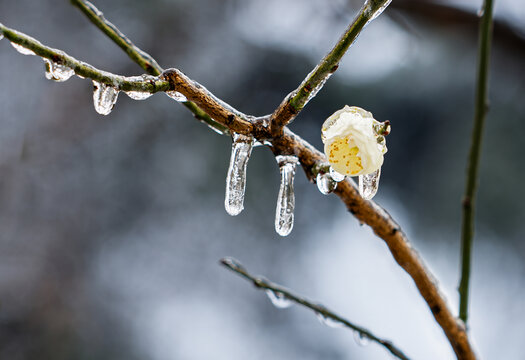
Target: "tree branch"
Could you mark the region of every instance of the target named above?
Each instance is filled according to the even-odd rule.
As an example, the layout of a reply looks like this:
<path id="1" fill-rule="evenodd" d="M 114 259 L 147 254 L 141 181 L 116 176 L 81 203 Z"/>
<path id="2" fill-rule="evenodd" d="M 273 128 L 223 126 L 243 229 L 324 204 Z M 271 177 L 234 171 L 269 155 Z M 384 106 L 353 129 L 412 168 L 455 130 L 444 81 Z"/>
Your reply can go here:
<path id="1" fill-rule="evenodd" d="M 101 11 L 96 8 L 93 4 L 88 1 L 82 0 L 71 0 L 72 4 L 80 9 L 88 18 L 95 25 L 121 48 L 128 56 L 148 73 L 152 75 L 160 75 L 164 70 L 149 54 L 139 48 L 130 40 L 113 24 L 106 19 Z M 217 132 L 221 134 L 229 134 L 229 128 L 216 122 L 204 111 L 191 101 L 187 101 L 182 103 L 188 110 L 192 112 L 197 119 L 214 129 Z"/>
<path id="2" fill-rule="evenodd" d="M 471 144 L 467 167 L 467 173 L 465 191 L 462 206 L 463 210 L 462 215 L 462 239 L 461 252 L 462 256 L 461 277 L 460 283 L 458 289 L 460 297 L 459 316 L 466 324 L 468 317 L 468 306 L 471 260 L 472 245 L 474 233 L 474 210 L 478 176 L 479 163 L 481 148 L 484 123 L 488 108 L 488 101 L 487 97 L 489 64 L 492 29 L 493 0 L 485 0 L 483 5 L 484 13 L 480 23 L 479 38 L 477 81 L 475 100 L 475 106 L 474 123 L 471 138 Z"/>
<path id="3" fill-rule="evenodd" d="M 409 359 L 405 354 L 390 341 L 382 339 L 376 336 L 368 330 L 349 321 L 323 306 L 312 302 L 303 297 L 296 295 L 289 290 L 277 284 L 271 282 L 261 277 L 252 275 L 238 262 L 232 258 L 225 258 L 221 260 L 221 264 L 243 277 L 253 282 L 254 286 L 258 288 L 270 291 L 277 296 L 283 297 L 289 300 L 314 311 L 316 315 L 324 319 L 329 319 L 335 322 L 336 325 L 341 325 L 357 332 L 360 337 L 368 339 L 375 342 L 384 347 L 397 358 L 407 360 Z"/>
<path id="4" fill-rule="evenodd" d="M 276 137 L 282 134 L 282 129 L 296 117 L 310 99 L 312 99 L 324 85 L 330 76 L 337 70 L 340 61 L 346 52 L 356 39 L 364 27 L 389 4 L 390 0 L 367 0 L 365 4 L 348 28 L 332 49 L 307 76 L 303 81 L 298 88 L 288 95 L 279 106 L 272 115 L 270 119 L 270 130 L 273 137 Z"/>
<path id="5" fill-rule="evenodd" d="M 127 53 L 129 57 L 146 71 L 149 75 L 159 75 L 163 70 L 157 62 L 148 54 L 137 47 L 114 25 L 110 22 L 106 20 L 102 12 L 97 9 L 94 5 L 87 1 L 79 0 L 71 0 L 71 3 L 82 11 L 89 19 L 93 23 L 101 30 L 123 50 Z"/>
<path id="6" fill-rule="evenodd" d="M 442 328 L 459 359 L 475 359 L 476 357 L 468 338 L 464 324 L 456 319 L 449 308 L 444 297 L 440 292 L 436 281 L 423 263 L 418 254 L 411 246 L 399 226 L 386 211 L 371 201 L 364 200 L 359 194 L 352 180 L 347 179 L 339 183 L 335 192 L 346 205 L 349 211 L 360 221 L 370 226 L 376 234 L 384 240 L 396 261 L 412 278 L 436 320 Z M 193 82 L 176 70 L 169 70 L 164 75 L 165 80 L 157 80 L 162 86 L 162 91 L 171 90 L 179 91 L 189 99 L 200 101 L 200 105 L 207 107 L 205 111 L 215 114 L 222 124 L 235 131 L 252 134 L 256 139 L 269 141 L 274 154 L 281 155 L 294 154 L 298 157 L 307 177 L 313 182 L 317 173 L 314 171 L 327 163 L 325 156 L 311 145 L 285 127 L 280 135 L 273 137 L 266 119 L 237 116 L 238 112 L 213 96 L 203 87 Z M 51 59 L 58 52 L 45 47 L 36 41 L 32 42 L 17 38 L 17 33 L 1 25 L 0 29 L 8 39 L 27 47 L 34 46 L 38 55 Z M 103 75 L 108 73 L 92 73 L 97 70 L 89 66 L 66 61 L 76 60 L 62 53 L 67 66 L 78 66 L 79 74 L 87 77 Z M 121 77 L 117 79 L 123 79 L 122 86 L 129 86 L 129 90 L 152 86 L 140 81 L 136 83 L 126 83 L 126 78 Z M 113 84 L 113 78 L 100 78 L 104 83 Z M 161 91 L 158 87 L 150 89 Z"/>
<path id="7" fill-rule="evenodd" d="M 80 61 L 60 50 L 51 48 L 44 45 L 35 39 L 27 35 L 4 26 L 0 23 L 0 32 L 10 41 L 32 51 L 37 55 L 58 64 L 66 66 L 74 70 L 75 74 L 85 78 L 89 78 L 100 83 L 108 84 L 122 91 L 136 91 L 153 93 L 170 90 L 170 86 L 169 82 L 152 76 L 146 79 L 139 77 L 126 77 L 110 73 L 96 68 L 84 62 Z"/>

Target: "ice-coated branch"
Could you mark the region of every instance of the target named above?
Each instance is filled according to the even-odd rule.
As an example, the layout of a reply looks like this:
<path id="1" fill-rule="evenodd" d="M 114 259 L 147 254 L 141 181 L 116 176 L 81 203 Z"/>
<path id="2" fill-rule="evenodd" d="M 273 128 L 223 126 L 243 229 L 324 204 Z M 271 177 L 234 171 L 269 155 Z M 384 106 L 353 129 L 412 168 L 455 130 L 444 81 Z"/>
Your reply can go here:
<path id="1" fill-rule="evenodd" d="M 316 96 L 318 92 L 323 86 L 330 76 L 337 70 L 340 61 L 349 48 L 357 38 L 363 29 L 369 22 L 377 17 L 387 7 L 391 0 L 367 0 L 356 17 L 332 49 L 317 65 L 307 76 L 296 90 L 290 93 L 283 101 L 271 116 L 270 123 L 271 134 L 275 137 L 281 134 L 283 127 L 293 120 L 303 108 L 309 100 Z"/>
<path id="2" fill-rule="evenodd" d="M 403 352 L 390 341 L 379 338 L 370 331 L 360 326 L 355 324 L 344 318 L 320 304 L 312 302 L 305 298 L 295 294 L 292 291 L 261 277 L 252 275 L 236 260 L 230 257 L 221 259 L 221 264 L 225 266 L 239 275 L 251 281 L 256 288 L 269 291 L 274 296 L 286 299 L 309 309 L 313 310 L 316 315 L 326 323 L 332 325 L 346 327 L 356 332 L 360 338 L 369 340 L 375 342 L 384 347 L 397 358 L 405 360 L 409 359 Z"/>
<path id="3" fill-rule="evenodd" d="M 168 69 L 161 74 L 161 78 L 169 82 L 170 86 L 170 90 L 174 90 L 183 94 L 188 99 L 195 103 L 215 120 L 220 123 L 227 126 L 231 130 L 237 133 L 246 134 L 250 134 L 254 132 L 254 124 L 247 119 L 255 120 L 255 118 L 243 114 L 216 97 L 212 94 L 200 84 L 190 79 L 177 69 Z"/>
<path id="4" fill-rule="evenodd" d="M 106 19 L 101 11 L 88 1 L 82 0 L 71 0 L 72 4 L 80 9 L 87 17 L 95 25 L 106 35 L 120 47 L 128 56 L 148 73 L 152 75 L 160 75 L 164 70 L 149 54 L 139 48 L 130 40 L 113 24 Z M 212 128 L 217 132 L 221 134 L 229 134 L 229 128 L 216 122 L 203 110 L 194 103 L 190 101 L 186 101 L 181 103 L 199 120 L 203 122 Z"/>
<path id="5" fill-rule="evenodd" d="M 106 20 L 102 12 L 96 8 L 93 4 L 88 1 L 80 0 L 71 0 L 71 3 L 82 11 L 88 18 L 92 22 L 123 50 L 124 50 L 129 57 L 146 71 L 149 75 L 159 75 L 163 70 L 157 62 L 148 54 L 137 47 L 114 25 L 110 22 Z"/>
<path id="6" fill-rule="evenodd" d="M 0 32 L 12 43 L 17 44 L 26 49 L 31 50 L 34 54 L 51 61 L 52 63 L 61 65 L 74 70 L 75 74 L 85 78 L 89 78 L 97 82 L 109 85 L 121 91 L 133 91 L 153 93 L 161 91 L 166 91 L 170 89 L 170 82 L 153 77 L 146 79 L 139 77 L 126 77 L 110 73 L 96 68 L 84 62 L 80 61 L 60 50 L 51 48 L 42 44 L 37 40 L 27 35 L 0 24 Z"/>
<path id="7" fill-rule="evenodd" d="M 491 45 L 493 4 L 493 0 L 485 0 L 483 6 L 483 16 L 481 20 L 479 31 L 478 65 L 477 72 L 477 82 L 475 100 L 475 108 L 474 121 L 471 138 L 471 144 L 467 167 L 467 175 L 466 180 L 465 193 L 462 204 L 462 241 L 461 252 L 462 256 L 461 275 L 460 283 L 458 289 L 460 297 L 459 316 L 466 324 L 468 317 L 468 306 L 471 258 L 472 244 L 474 233 L 474 212 L 475 200 L 478 178 L 479 161 L 480 157 L 484 123 L 488 108 L 488 95 L 487 97 L 490 50 Z"/>
<path id="8" fill-rule="evenodd" d="M 476 356 L 468 337 L 464 324 L 454 316 L 444 296 L 439 289 L 437 281 L 425 265 L 418 253 L 411 245 L 408 239 L 399 226 L 386 211 L 374 202 L 364 199 L 360 196 L 355 184 L 352 180 L 347 178 L 339 183 L 334 192 L 345 204 L 349 212 L 361 222 L 370 226 L 376 235 L 384 240 L 396 262 L 410 275 L 422 297 L 423 297 L 437 322 L 442 328 L 458 359 L 465 360 L 475 360 Z M 294 153 L 298 158 L 309 180 L 313 182 L 320 167 L 327 163 L 326 156 L 286 127 L 283 135 L 272 141 L 274 154 L 287 154 L 293 149 Z"/>
<path id="9" fill-rule="evenodd" d="M 464 324 L 453 315 L 438 287 L 436 280 L 426 267 L 416 251 L 412 248 L 405 234 L 401 231 L 400 227 L 390 216 L 387 212 L 372 201 L 366 201 L 359 194 L 355 184 L 349 178 L 338 184 L 335 194 L 341 199 L 351 213 L 361 222 L 369 225 L 376 234 L 384 240 L 397 263 L 411 276 L 417 288 L 429 307 L 434 317 L 443 330 L 458 358 L 468 360 L 477 358 L 470 343 Z M 267 119 L 258 118 L 251 121 L 240 121 L 225 103 L 210 95 L 203 87 L 189 83 L 175 89 L 177 81 L 187 79 L 179 71 L 172 71 L 167 74 L 171 81 L 159 81 L 169 90 L 176 90 L 182 93 L 189 99 L 201 99 L 209 108 L 200 108 L 192 103 L 199 112 L 209 111 L 221 115 L 216 119 L 222 122 L 225 127 L 244 134 L 250 134 L 258 140 L 264 140 L 266 144 L 271 143 L 271 149 L 275 155 L 297 155 L 308 179 L 313 183 L 320 167 L 326 165 L 327 161 L 326 157 L 311 145 L 284 126 L 282 134 L 273 137 L 267 125 Z M 27 47 L 36 44 L 40 55 L 52 60 L 52 56 L 58 54 L 41 45 L 33 39 L 36 43 L 20 40 L 18 34 L 0 24 L 0 31 L 5 34 L 8 39 Z M 91 67 L 85 68 L 78 66 L 82 71 L 86 70 L 85 75 L 93 71 Z M 283 112 L 278 109 L 276 113 Z M 203 118 L 196 116 L 199 120 Z"/>

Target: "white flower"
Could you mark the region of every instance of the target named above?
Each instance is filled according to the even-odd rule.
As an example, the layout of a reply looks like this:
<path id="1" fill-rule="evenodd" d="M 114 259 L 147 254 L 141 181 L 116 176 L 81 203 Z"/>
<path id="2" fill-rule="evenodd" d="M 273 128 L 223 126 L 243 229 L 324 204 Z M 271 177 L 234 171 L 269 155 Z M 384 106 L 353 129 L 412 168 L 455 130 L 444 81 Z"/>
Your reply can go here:
<path id="1" fill-rule="evenodd" d="M 388 123 L 380 123 L 373 118 L 372 114 L 358 107 L 352 107 L 346 106 L 342 109 L 337 111 L 326 120 L 322 127 L 322 138 L 324 145 L 324 151 L 333 169 L 339 173 L 345 175 L 354 176 L 370 174 L 380 169 L 383 163 L 383 156 L 387 150 L 384 136 L 389 132 L 389 127 Z"/>

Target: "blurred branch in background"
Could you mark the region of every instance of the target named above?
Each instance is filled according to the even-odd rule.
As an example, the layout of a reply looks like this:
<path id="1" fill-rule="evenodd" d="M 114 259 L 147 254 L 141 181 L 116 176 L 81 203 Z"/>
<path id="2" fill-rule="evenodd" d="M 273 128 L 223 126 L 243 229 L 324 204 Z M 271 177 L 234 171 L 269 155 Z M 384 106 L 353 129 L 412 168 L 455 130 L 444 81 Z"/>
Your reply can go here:
<path id="1" fill-rule="evenodd" d="M 319 319 L 323 323 L 330 327 L 346 327 L 356 332 L 358 337 L 363 340 L 367 339 L 377 343 L 387 349 L 391 354 L 400 359 L 408 360 L 409 358 L 398 348 L 390 341 L 379 338 L 368 330 L 349 321 L 333 312 L 322 305 L 314 303 L 304 298 L 281 286 L 261 277 L 252 275 L 236 260 L 230 257 L 221 259 L 221 264 L 243 277 L 253 282 L 254 286 L 259 289 L 265 290 L 268 296 L 277 307 L 284 308 L 289 306 L 293 302 L 304 307 L 311 309 Z"/>
<path id="2" fill-rule="evenodd" d="M 475 98 L 474 121 L 471 138 L 471 146 L 467 166 L 467 173 L 465 191 L 462 206 L 463 210 L 462 219 L 462 232 L 461 236 L 462 240 L 461 249 L 462 262 L 461 271 L 461 278 L 458 290 L 460 295 L 459 316 L 466 324 L 468 318 L 469 290 L 472 246 L 474 234 L 474 221 L 475 199 L 478 182 L 478 178 L 482 139 L 485 118 L 488 111 L 488 85 L 490 52 L 491 46 L 492 28 L 493 0 L 484 0 L 483 13 L 479 29 L 479 40 L 477 78 L 477 82 Z"/>
<path id="3" fill-rule="evenodd" d="M 390 11 L 386 14 L 392 17 L 395 21 L 399 22 L 403 21 L 397 14 L 403 15 L 424 20 L 426 24 L 431 24 L 437 27 L 464 26 L 471 30 L 473 35 L 479 27 L 479 21 L 481 12 L 475 12 L 452 5 L 430 0 L 395 0 L 390 6 Z M 493 19 L 493 35 L 498 45 L 508 47 L 514 54 L 518 53 L 522 56 L 525 56 L 525 34 L 503 19 Z M 400 25 L 405 27 L 404 21 Z"/>

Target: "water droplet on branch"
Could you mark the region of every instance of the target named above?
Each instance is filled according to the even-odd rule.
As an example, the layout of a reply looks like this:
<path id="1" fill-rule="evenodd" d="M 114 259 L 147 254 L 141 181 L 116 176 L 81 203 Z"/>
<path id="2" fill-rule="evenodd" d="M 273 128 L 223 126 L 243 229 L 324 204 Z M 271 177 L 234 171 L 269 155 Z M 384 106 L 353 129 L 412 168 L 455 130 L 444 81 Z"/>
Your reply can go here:
<path id="1" fill-rule="evenodd" d="M 373 198 L 377 192 L 379 185 L 379 181 L 380 177 L 381 169 L 379 169 L 374 172 L 369 174 L 359 176 L 359 193 L 365 200 L 369 200 Z"/>
<path id="2" fill-rule="evenodd" d="M 182 93 L 172 90 L 170 91 L 165 91 L 166 95 L 178 102 L 186 102 L 187 100 L 186 95 L 185 97 Z"/>
<path id="3" fill-rule="evenodd" d="M 370 13 L 371 11 L 370 18 L 367 23 L 368 24 L 373 20 L 383 13 L 384 10 L 388 7 L 392 0 L 385 1 L 383 5 L 375 9 L 376 10 L 373 9 L 374 5 L 370 3 L 376 2 L 378 0 L 367 0 L 364 6 L 365 10 L 367 8 Z"/>
<path id="4" fill-rule="evenodd" d="M 20 53 L 24 55 L 36 55 L 33 51 L 22 46 L 13 42 L 11 42 L 11 45 Z"/>
<path id="5" fill-rule="evenodd" d="M 332 328 L 339 328 L 344 327 L 344 324 L 339 321 L 327 316 L 322 313 L 318 312 L 315 313 L 317 318 L 322 324 Z"/>
<path id="6" fill-rule="evenodd" d="M 270 300 L 274 306 L 280 309 L 284 309 L 289 307 L 292 305 L 292 301 L 289 300 L 284 294 L 280 292 L 267 289 L 265 292 Z"/>
<path id="7" fill-rule="evenodd" d="M 330 168 L 329 173 L 333 180 L 337 182 L 340 182 L 344 180 L 346 176 L 342 174 L 341 174 L 335 170 L 331 167 Z"/>
<path id="8" fill-rule="evenodd" d="M 47 59 L 43 59 L 45 66 L 46 70 L 45 75 L 46 79 L 55 81 L 60 82 L 66 81 L 70 78 L 75 74 L 74 70 L 68 67 L 51 61 Z"/>
<path id="9" fill-rule="evenodd" d="M 354 331 L 354 339 L 359 346 L 367 346 L 370 340 L 367 335 L 358 331 Z"/>
<path id="10" fill-rule="evenodd" d="M 247 164 L 252 151 L 254 140 L 251 136 L 239 134 L 233 134 L 233 141 L 230 162 L 226 181 L 225 208 L 228 213 L 233 216 L 237 215 L 243 210 L 243 206 L 246 182 L 246 174 Z"/>
<path id="11" fill-rule="evenodd" d="M 277 203 L 275 222 L 275 228 L 277 233 L 282 236 L 287 236 L 291 231 L 293 227 L 294 219 L 295 198 L 294 191 L 294 185 L 295 169 L 299 159 L 295 156 L 285 155 L 280 155 L 275 157 L 279 165 L 280 173 L 280 186 Z"/>
<path id="12" fill-rule="evenodd" d="M 117 100 L 119 91 L 113 87 L 99 82 L 93 81 L 94 91 L 93 96 L 94 106 L 96 111 L 100 114 L 104 115 L 108 115 L 112 110 Z"/>
<path id="13" fill-rule="evenodd" d="M 126 91 L 125 94 L 134 100 L 144 100 L 148 98 L 154 94 L 148 92 L 134 91 Z"/>
<path id="14" fill-rule="evenodd" d="M 316 183 L 319 190 L 322 194 L 327 195 L 333 192 L 337 186 L 337 182 L 333 180 L 330 174 L 328 173 L 323 173 L 319 172 L 316 178 Z"/>

